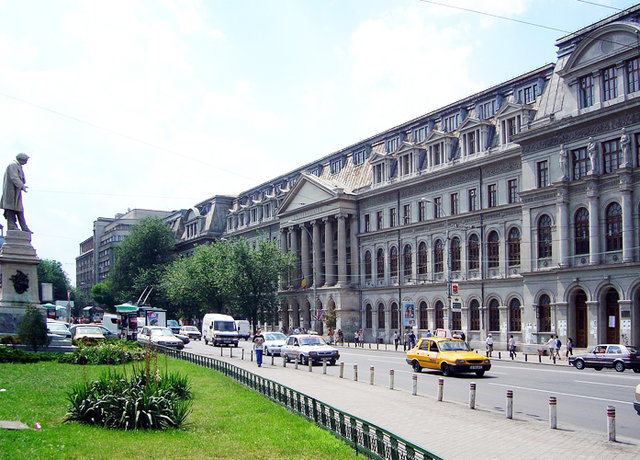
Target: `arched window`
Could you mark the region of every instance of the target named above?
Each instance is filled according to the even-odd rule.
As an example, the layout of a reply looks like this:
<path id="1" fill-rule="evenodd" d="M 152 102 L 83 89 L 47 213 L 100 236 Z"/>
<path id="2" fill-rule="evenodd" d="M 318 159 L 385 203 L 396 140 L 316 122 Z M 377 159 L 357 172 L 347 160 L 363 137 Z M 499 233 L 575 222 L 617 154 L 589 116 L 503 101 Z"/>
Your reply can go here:
<path id="1" fill-rule="evenodd" d="M 458 237 L 454 237 L 450 242 L 451 260 L 451 271 L 461 271 L 461 255 L 460 240 Z"/>
<path id="2" fill-rule="evenodd" d="M 497 299 L 492 299 L 489 303 L 489 331 L 500 331 L 499 310 L 499 303 Z"/>
<path id="3" fill-rule="evenodd" d="M 520 265 L 520 237 L 521 239 L 520 230 L 515 227 L 509 231 L 508 238 L 508 266 L 516 266 Z"/>
<path id="4" fill-rule="evenodd" d="M 622 209 L 620 205 L 614 202 L 609 205 L 606 210 L 606 250 L 611 251 L 622 250 Z"/>
<path id="5" fill-rule="evenodd" d="M 419 328 L 422 329 L 428 329 L 428 314 L 427 305 L 424 301 L 420 303 L 419 308 Z"/>
<path id="6" fill-rule="evenodd" d="M 470 326 L 470 330 L 480 330 L 480 309 L 478 300 L 474 299 L 469 303 Z"/>
<path id="7" fill-rule="evenodd" d="M 372 306 L 368 303 L 365 308 L 365 327 L 368 328 L 372 328 L 373 321 L 372 318 Z"/>
<path id="8" fill-rule="evenodd" d="M 508 312 L 509 316 L 509 327 L 510 331 L 521 331 L 521 306 L 520 302 L 516 297 L 510 301 L 509 306 Z"/>
<path id="9" fill-rule="evenodd" d="M 438 329 L 444 329 L 444 306 L 442 302 L 443 301 L 437 301 L 435 305 L 435 327 Z"/>
<path id="10" fill-rule="evenodd" d="M 439 239 L 434 242 L 434 273 L 443 273 L 443 241 Z"/>
<path id="11" fill-rule="evenodd" d="M 587 209 L 583 207 L 578 209 L 575 214 L 574 228 L 575 236 L 574 234 L 575 254 L 585 254 L 589 253 L 589 214 Z"/>
<path id="12" fill-rule="evenodd" d="M 365 279 L 366 281 L 370 281 L 372 277 L 372 261 L 371 252 L 366 250 L 365 255 L 364 261 L 365 271 Z"/>
<path id="13" fill-rule="evenodd" d="M 467 253 L 468 261 L 468 270 L 474 270 L 479 268 L 479 239 L 476 234 L 472 234 L 468 240 L 468 249 Z"/>
<path id="14" fill-rule="evenodd" d="M 425 242 L 421 242 L 418 247 L 418 275 L 427 275 L 427 247 Z"/>
<path id="15" fill-rule="evenodd" d="M 552 257 L 552 222 L 550 217 L 546 214 L 541 216 L 538 222 L 538 259 L 548 258 Z"/>
<path id="16" fill-rule="evenodd" d="M 550 299 L 548 295 L 544 294 L 540 297 L 538 304 L 538 332 L 551 332 L 551 310 Z"/>
<path id="17" fill-rule="evenodd" d="M 409 277 L 409 279 L 412 275 L 412 250 L 411 246 L 407 244 L 404 248 L 404 258 L 403 265 L 404 263 L 403 272 L 405 277 Z"/>
<path id="18" fill-rule="evenodd" d="M 384 252 L 382 248 L 379 248 L 376 255 L 377 275 L 378 280 L 380 280 L 384 279 Z"/>
<path id="19" fill-rule="evenodd" d="M 384 306 L 381 302 L 378 306 L 378 329 L 385 329 L 385 315 Z"/>
<path id="20" fill-rule="evenodd" d="M 398 306 L 394 301 L 391 305 L 391 329 L 397 330 L 399 327 L 399 311 Z"/>
<path id="21" fill-rule="evenodd" d="M 392 278 L 398 276 L 398 252 L 397 247 L 393 246 L 392 246 L 390 250 L 390 275 Z"/>
<path id="22" fill-rule="evenodd" d="M 500 242 L 498 233 L 496 231 L 492 231 L 488 237 L 487 246 L 488 268 L 495 268 L 499 267 L 499 246 Z"/>

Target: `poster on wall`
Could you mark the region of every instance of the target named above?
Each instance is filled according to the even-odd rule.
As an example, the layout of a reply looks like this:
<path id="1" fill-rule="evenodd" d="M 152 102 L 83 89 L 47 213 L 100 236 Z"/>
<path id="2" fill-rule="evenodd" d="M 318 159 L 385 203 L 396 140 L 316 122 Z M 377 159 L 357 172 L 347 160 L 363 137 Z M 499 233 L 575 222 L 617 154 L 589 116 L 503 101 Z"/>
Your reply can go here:
<path id="1" fill-rule="evenodd" d="M 415 310 L 415 304 L 411 302 L 402 302 L 403 318 L 403 325 L 406 327 L 412 327 L 416 325 Z"/>
<path id="2" fill-rule="evenodd" d="M 159 316 L 157 312 L 147 312 L 147 325 L 150 326 L 158 326 L 159 320 Z"/>

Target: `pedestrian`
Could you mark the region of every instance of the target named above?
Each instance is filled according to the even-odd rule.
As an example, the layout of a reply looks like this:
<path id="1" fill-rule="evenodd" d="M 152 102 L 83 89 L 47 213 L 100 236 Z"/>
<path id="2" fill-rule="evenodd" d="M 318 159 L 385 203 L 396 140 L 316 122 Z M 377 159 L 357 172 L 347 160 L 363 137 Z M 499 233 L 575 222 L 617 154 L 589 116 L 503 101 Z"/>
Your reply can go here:
<path id="1" fill-rule="evenodd" d="M 333 344 L 333 332 L 331 328 L 329 328 L 328 333 L 328 340 L 329 344 Z"/>
<path id="2" fill-rule="evenodd" d="M 359 332 L 357 329 L 354 333 L 354 346 L 357 347 L 359 343 Z"/>
<path id="3" fill-rule="evenodd" d="M 426 335 L 426 337 L 432 337 L 432 334 L 430 330 L 428 328 Z"/>
<path id="4" fill-rule="evenodd" d="M 399 343 L 399 335 L 398 331 L 395 331 L 394 334 L 394 338 L 393 336 L 395 346 L 395 350 L 397 351 Z"/>
<path id="5" fill-rule="evenodd" d="M 464 332 L 462 331 L 461 330 L 460 336 L 460 340 L 464 341 L 465 343 L 466 341 L 466 336 Z"/>
<path id="6" fill-rule="evenodd" d="M 360 330 L 359 339 L 361 348 L 365 347 L 364 346 L 364 341 L 365 339 L 363 330 L 362 329 Z"/>
<path id="7" fill-rule="evenodd" d="M 413 331 L 413 330 L 409 333 L 408 338 L 409 336 L 409 349 L 413 349 L 415 346 L 416 341 L 416 337 Z"/>
<path id="8" fill-rule="evenodd" d="M 487 357 L 491 357 L 492 356 L 493 346 L 493 341 L 492 334 L 490 333 L 487 338 L 485 342 L 486 346 L 486 353 Z"/>
<path id="9" fill-rule="evenodd" d="M 566 355 L 567 359 L 571 354 L 572 357 L 573 353 L 573 342 L 572 338 L 568 338 L 567 342 Z"/>
<path id="10" fill-rule="evenodd" d="M 262 334 L 260 329 L 257 329 L 256 333 L 253 338 L 254 349 L 256 357 L 256 362 L 259 368 L 262 364 L 263 349 L 264 347 L 264 337 Z"/>
<path id="11" fill-rule="evenodd" d="M 549 350 L 550 360 L 554 360 L 553 359 L 555 355 L 556 341 L 553 335 L 552 335 L 549 340 L 547 344 Z"/>
<path id="12" fill-rule="evenodd" d="M 341 329 L 338 329 L 338 340 L 341 345 L 343 345 L 343 339 L 344 341 L 343 333 Z"/>
<path id="13" fill-rule="evenodd" d="M 556 336 L 555 355 L 558 359 L 559 360 L 561 360 L 560 350 L 562 345 L 561 341 L 558 336 Z"/>
<path id="14" fill-rule="evenodd" d="M 515 341 L 513 335 L 510 335 L 510 337 L 508 343 L 510 357 L 513 361 L 516 357 L 516 348 Z"/>
<path id="15" fill-rule="evenodd" d="M 409 338 L 408 333 L 406 330 L 403 335 L 403 350 L 406 351 L 409 343 Z"/>

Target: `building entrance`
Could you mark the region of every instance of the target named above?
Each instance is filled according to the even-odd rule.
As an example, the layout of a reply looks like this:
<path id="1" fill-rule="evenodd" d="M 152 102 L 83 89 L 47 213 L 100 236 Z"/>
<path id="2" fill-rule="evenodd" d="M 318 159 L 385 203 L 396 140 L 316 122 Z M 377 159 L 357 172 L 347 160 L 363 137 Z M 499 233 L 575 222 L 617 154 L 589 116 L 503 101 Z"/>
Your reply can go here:
<path id="1" fill-rule="evenodd" d="M 587 327 L 588 323 L 587 316 L 587 295 L 581 290 L 576 293 L 575 300 L 575 331 L 576 329 L 575 346 L 578 348 L 583 348 L 587 347 Z"/>
<path id="2" fill-rule="evenodd" d="M 605 312 L 606 342 L 610 344 L 615 344 L 620 343 L 619 310 L 618 302 L 619 300 L 618 292 L 614 289 L 609 289 L 606 294 L 605 299 Z"/>

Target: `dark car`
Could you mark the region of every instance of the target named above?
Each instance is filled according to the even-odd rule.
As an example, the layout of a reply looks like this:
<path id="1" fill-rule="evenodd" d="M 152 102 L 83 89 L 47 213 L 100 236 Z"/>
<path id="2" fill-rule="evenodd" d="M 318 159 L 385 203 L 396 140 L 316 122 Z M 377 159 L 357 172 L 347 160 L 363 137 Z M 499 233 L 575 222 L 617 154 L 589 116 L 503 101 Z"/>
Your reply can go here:
<path id="1" fill-rule="evenodd" d="M 639 416 L 640 416 L 640 384 L 638 384 L 635 389 L 635 395 L 634 408 Z"/>
<path id="2" fill-rule="evenodd" d="M 166 325 L 166 327 L 170 328 L 173 333 L 175 334 L 179 334 L 180 332 L 181 327 L 177 320 L 167 320 Z"/>
<path id="3" fill-rule="evenodd" d="M 618 372 L 622 372 L 626 369 L 632 369 L 635 373 L 640 373 L 640 359 L 637 348 L 633 346 L 627 346 L 619 344 L 598 344 L 586 353 L 569 357 L 569 364 L 574 366 L 580 370 L 589 367 L 593 368 L 598 371 L 604 368 L 613 368 Z"/>

